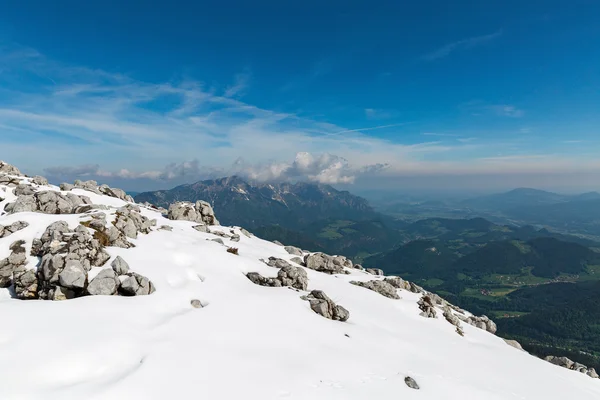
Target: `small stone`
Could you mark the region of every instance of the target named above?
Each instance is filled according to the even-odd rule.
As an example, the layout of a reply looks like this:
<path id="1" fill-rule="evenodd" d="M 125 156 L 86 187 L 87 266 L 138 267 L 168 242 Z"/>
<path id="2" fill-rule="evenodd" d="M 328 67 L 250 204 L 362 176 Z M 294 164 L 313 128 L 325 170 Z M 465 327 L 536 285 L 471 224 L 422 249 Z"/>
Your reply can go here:
<path id="1" fill-rule="evenodd" d="M 190 303 L 194 308 L 203 308 L 203 306 L 200 300 L 196 299 L 192 299 Z"/>
<path id="2" fill-rule="evenodd" d="M 406 385 L 411 388 L 414 389 L 418 390 L 420 389 L 417 383 L 412 377 L 408 376 L 404 379 Z"/>
<path id="3" fill-rule="evenodd" d="M 128 273 L 129 271 L 129 266 L 127 262 L 122 258 L 118 255 L 115 259 L 111 264 L 111 266 L 115 272 L 119 275 L 124 275 Z"/>

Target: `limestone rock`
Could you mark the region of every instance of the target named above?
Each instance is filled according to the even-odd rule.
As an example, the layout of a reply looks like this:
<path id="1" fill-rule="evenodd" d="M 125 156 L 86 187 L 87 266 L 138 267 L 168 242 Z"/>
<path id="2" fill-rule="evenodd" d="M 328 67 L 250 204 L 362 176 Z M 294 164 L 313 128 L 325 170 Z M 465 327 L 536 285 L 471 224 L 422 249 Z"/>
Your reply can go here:
<path id="1" fill-rule="evenodd" d="M 284 246 L 284 248 L 289 254 L 298 256 L 302 256 L 303 254 L 302 250 L 297 247 L 293 246 Z"/>
<path id="2" fill-rule="evenodd" d="M 15 268 L 13 272 L 13 282 L 15 293 L 17 298 L 22 299 L 33 299 L 37 298 L 38 294 L 38 281 L 37 276 L 34 270 L 28 269 L 24 266 L 20 266 Z"/>
<path id="3" fill-rule="evenodd" d="M 379 276 L 383 276 L 384 274 L 383 270 L 376 268 L 367 268 L 366 271 L 367 272 L 373 275 Z"/>
<path id="4" fill-rule="evenodd" d="M 435 318 L 438 316 L 437 315 L 434 304 L 432 301 L 431 297 L 429 295 L 425 295 L 421 297 L 421 298 L 417 303 L 421 311 L 420 315 L 427 318 Z"/>
<path id="5" fill-rule="evenodd" d="M 306 291 L 308 283 L 308 278 L 305 270 L 299 267 L 289 266 L 282 267 L 278 272 L 278 276 L 274 278 L 264 277 L 258 273 L 254 272 L 251 272 L 246 275 L 249 280 L 256 284 L 261 286 L 278 287 L 287 286 Z"/>
<path id="6" fill-rule="evenodd" d="M 10 225 L 4 226 L 0 225 L 0 238 L 5 238 L 18 231 L 24 229 L 29 226 L 29 223 L 28 223 L 24 221 L 18 221 L 16 222 L 15 222 Z"/>
<path id="7" fill-rule="evenodd" d="M 273 257 L 269 257 L 268 263 L 267 261 L 266 264 L 272 267 L 278 268 L 282 268 L 287 266 L 291 266 L 291 264 L 287 261 L 280 258 Z"/>
<path id="8" fill-rule="evenodd" d="M 60 286 L 72 289 L 83 289 L 86 283 L 87 277 L 86 271 L 78 260 L 68 260 L 63 270 L 58 274 L 59 282 Z"/>
<path id="9" fill-rule="evenodd" d="M 350 283 L 358 286 L 363 287 L 376 292 L 386 297 L 393 299 L 400 299 L 400 297 L 397 293 L 396 288 L 389 283 L 384 281 L 376 280 L 364 282 L 358 281 L 351 281 Z"/>
<path id="10" fill-rule="evenodd" d="M 48 185 L 48 181 L 45 177 L 39 176 L 34 176 L 32 179 L 32 183 L 33 183 L 40 186 L 46 186 Z"/>
<path id="11" fill-rule="evenodd" d="M 332 274 L 344 273 L 345 271 L 343 267 L 334 263 L 332 256 L 327 255 L 323 253 L 316 253 L 312 254 L 307 254 L 304 259 L 306 267 L 317 271 L 325 273 Z"/>
<path id="12" fill-rule="evenodd" d="M 0 160 L 0 175 L 11 175 L 20 176 L 22 175 L 18 168 L 15 167 L 5 162 Z"/>
<path id="13" fill-rule="evenodd" d="M 504 339 L 505 342 L 509 345 L 519 350 L 524 351 L 523 347 L 521 345 L 518 341 L 514 340 Z"/>
<path id="14" fill-rule="evenodd" d="M 61 183 L 59 186 L 60 190 L 63 191 L 70 191 L 74 189 L 74 185 L 67 183 Z"/>
<path id="15" fill-rule="evenodd" d="M 91 295 L 112 295 L 116 294 L 119 287 L 120 282 L 115 272 L 111 269 L 104 269 L 95 277 L 91 280 L 87 288 L 87 292 Z"/>
<path id="16" fill-rule="evenodd" d="M 122 257 L 118 256 L 112 261 L 111 266 L 115 272 L 119 275 L 124 275 L 128 273 L 129 271 L 129 265 Z"/>
<path id="17" fill-rule="evenodd" d="M 322 290 L 314 290 L 307 296 L 303 296 L 303 299 L 308 300 L 313 311 L 318 314 L 326 318 L 343 322 L 347 321 L 350 315 L 348 310 L 341 306 L 335 304 Z"/>
<path id="18" fill-rule="evenodd" d="M 298 257 L 294 257 L 289 260 L 293 262 L 294 262 L 300 265 L 305 266 L 305 264 L 302 258 Z"/>
<path id="19" fill-rule="evenodd" d="M 417 383 L 414 379 L 409 376 L 406 376 L 404 380 L 406 385 L 410 388 L 418 390 L 420 389 Z"/>
<path id="20" fill-rule="evenodd" d="M 146 295 L 152 294 L 155 290 L 154 284 L 147 278 L 139 274 L 130 271 L 125 279 L 121 282 L 120 293 L 123 295 L 129 296 Z"/>
<path id="21" fill-rule="evenodd" d="M 219 225 L 211 205 L 207 202 L 203 201 L 198 201 L 194 204 L 189 202 L 177 202 L 170 205 L 168 212 L 168 218 L 172 220 L 185 220 L 208 225 Z"/>

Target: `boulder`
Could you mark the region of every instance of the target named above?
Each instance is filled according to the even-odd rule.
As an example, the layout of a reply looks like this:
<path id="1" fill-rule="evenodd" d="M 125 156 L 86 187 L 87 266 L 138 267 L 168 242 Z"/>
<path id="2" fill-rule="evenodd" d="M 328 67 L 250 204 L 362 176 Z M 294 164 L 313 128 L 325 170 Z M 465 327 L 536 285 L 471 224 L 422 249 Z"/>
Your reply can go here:
<path id="1" fill-rule="evenodd" d="M 74 187 L 80 189 L 92 192 L 96 194 L 101 194 L 101 193 L 98 187 L 98 183 L 97 182 L 93 180 L 83 181 L 79 180 L 75 180 L 74 185 Z"/>
<path id="2" fill-rule="evenodd" d="M 305 266 L 305 264 L 302 258 L 298 257 L 293 257 L 289 260 L 300 265 Z"/>
<path id="3" fill-rule="evenodd" d="M 120 282 L 115 272 L 111 269 L 103 269 L 97 276 L 92 279 L 87 287 L 88 294 L 93 295 L 112 295 L 116 294 L 119 287 Z"/>
<path id="4" fill-rule="evenodd" d="M 549 362 L 556 365 L 563 367 L 563 368 L 572 369 L 575 363 L 567 357 L 548 356 L 544 358 L 544 359 Z"/>
<path id="5" fill-rule="evenodd" d="M 85 286 L 87 278 L 87 272 L 82 265 L 80 261 L 76 260 L 67 260 L 66 264 L 63 270 L 58 274 L 59 282 L 60 286 L 76 290 L 83 289 Z"/>
<path id="6" fill-rule="evenodd" d="M 421 298 L 417 303 L 421 311 L 420 315 L 427 318 L 435 318 L 438 316 L 437 315 L 434 304 L 432 301 L 431 297 L 429 295 L 425 295 L 421 297 Z"/>
<path id="7" fill-rule="evenodd" d="M 122 258 L 118 256 L 112 261 L 111 266 L 115 272 L 119 275 L 124 275 L 128 273 L 129 271 L 129 266 L 127 262 Z"/>
<path id="8" fill-rule="evenodd" d="M 365 282 L 357 281 L 351 281 L 350 283 L 358 286 L 363 287 L 376 292 L 386 297 L 393 299 L 401 299 L 397 292 L 396 288 L 387 282 L 378 280 L 373 280 Z"/>
<path id="9" fill-rule="evenodd" d="M 383 276 L 384 275 L 384 271 L 380 269 L 376 268 L 367 268 L 366 271 L 367 272 L 373 275 L 379 276 Z"/>
<path id="10" fill-rule="evenodd" d="M 453 325 L 457 327 L 461 326 L 460 325 L 460 321 L 459 318 L 455 316 L 449 308 L 446 308 L 443 313 L 443 315 L 448 322 Z"/>
<path id="11" fill-rule="evenodd" d="M 40 186 L 47 186 L 48 184 L 48 180 L 44 177 L 37 175 L 32 178 L 32 183 L 33 183 Z"/>
<path id="12" fill-rule="evenodd" d="M 266 264 L 272 267 L 279 268 L 287 267 L 292 265 L 287 261 L 283 259 L 270 256 Z"/>
<path id="13" fill-rule="evenodd" d="M 344 322 L 348 320 L 350 312 L 343 307 L 334 303 L 322 290 L 314 290 L 307 296 L 303 296 L 302 298 L 309 301 L 311 309 L 316 313 L 328 319 Z"/>
<path id="14" fill-rule="evenodd" d="M 57 287 L 52 288 L 50 292 L 49 293 L 48 299 L 55 301 L 58 301 L 72 299 L 76 297 L 75 293 L 74 291 L 60 286 L 55 286 Z"/>
<path id="15" fill-rule="evenodd" d="M 594 368 L 589 368 L 587 372 L 587 375 L 593 378 L 600 378 L 600 377 Z"/>
<path id="16" fill-rule="evenodd" d="M 524 351 L 523 347 L 521 345 L 518 341 L 514 340 L 504 339 L 505 342 L 509 345 L 519 350 Z"/>
<path id="17" fill-rule="evenodd" d="M 5 162 L 0 160 L 0 175 L 11 175 L 20 176 L 22 175 L 18 168 L 15 167 Z"/>
<path id="18" fill-rule="evenodd" d="M 16 222 L 15 222 L 10 225 L 4 226 L 0 225 L 0 238 L 5 238 L 18 231 L 24 229 L 29 226 L 29 223 L 28 223 L 24 221 L 18 221 Z"/>
<path id="19" fill-rule="evenodd" d="M 18 185 L 13 189 L 13 194 L 16 196 L 26 196 L 33 195 L 35 192 L 34 188 L 31 185 L 22 183 Z"/>
<path id="20" fill-rule="evenodd" d="M 67 183 L 61 183 L 59 186 L 60 190 L 63 191 L 70 191 L 74 189 L 74 185 Z"/>
<path id="21" fill-rule="evenodd" d="M 121 294 L 127 296 L 148 295 L 154 293 L 155 289 L 154 284 L 147 278 L 139 274 L 131 272 L 126 275 L 127 277 L 123 280 L 119 289 Z"/>
<path id="22" fill-rule="evenodd" d="M 353 268 L 353 262 L 349 259 L 343 256 L 334 256 L 333 259 L 333 263 L 343 268 Z"/>
<path id="23" fill-rule="evenodd" d="M 398 289 L 410 290 L 410 283 L 406 281 L 399 277 L 394 276 L 388 277 L 387 277 L 383 280 Z"/>
<path id="24" fill-rule="evenodd" d="M 11 244 L 9 248 L 11 251 L 10 255 L 7 258 L 0 260 L 0 287 L 8 287 L 12 283 L 13 275 L 14 270 L 18 267 L 26 264 L 27 262 L 26 250 L 24 246 L 25 242 L 20 240 Z"/>
<path id="25" fill-rule="evenodd" d="M 12 277 L 16 297 L 20 299 L 33 299 L 37 298 L 38 294 L 38 281 L 37 276 L 34 270 L 28 269 L 24 266 L 19 266 L 13 270 L 13 279 Z"/>
<path id="26" fill-rule="evenodd" d="M 345 273 L 344 267 L 337 265 L 333 262 L 333 257 L 322 253 L 315 253 L 313 254 L 307 254 L 304 259 L 304 262 L 307 268 L 309 268 L 319 272 L 330 274 L 334 274 Z"/>
<path id="27" fill-rule="evenodd" d="M 302 256 L 303 254 L 302 250 L 300 248 L 293 246 L 284 246 L 284 248 L 289 254 L 298 256 Z"/>
<path id="28" fill-rule="evenodd" d="M 168 211 L 168 218 L 172 220 L 185 220 L 208 225 L 219 225 L 211 205 L 207 202 L 203 201 L 198 201 L 194 204 L 189 202 L 177 202 L 170 205 Z"/>

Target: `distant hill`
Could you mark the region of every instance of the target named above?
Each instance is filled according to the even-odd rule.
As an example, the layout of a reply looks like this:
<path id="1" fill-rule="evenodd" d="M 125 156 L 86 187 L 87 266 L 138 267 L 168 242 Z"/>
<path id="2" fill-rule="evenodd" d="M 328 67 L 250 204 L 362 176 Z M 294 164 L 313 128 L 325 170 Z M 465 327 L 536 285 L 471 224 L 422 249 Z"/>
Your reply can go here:
<path id="1" fill-rule="evenodd" d="M 238 225 L 251 229 L 272 225 L 276 225 L 289 229 L 296 229 L 307 226 L 319 220 L 334 219 L 366 220 L 378 217 L 366 200 L 345 191 L 339 191 L 328 185 L 306 183 L 252 184 L 236 176 L 212 180 L 207 180 L 179 186 L 173 189 L 141 193 L 134 197 L 137 202 L 149 202 L 159 206 L 167 207 L 170 203 L 183 200 L 187 201 L 206 200 L 212 204 L 221 222 L 225 224 Z"/>
<path id="2" fill-rule="evenodd" d="M 570 200 L 570 196 L 563 195 L 536 189 L 524 188 L 518 188 L 508 192 L 479 197 L 463 201 L 461 205 L 479 210 L 504 211 L 517 207 L 535 206 L 562 203 Z"/>

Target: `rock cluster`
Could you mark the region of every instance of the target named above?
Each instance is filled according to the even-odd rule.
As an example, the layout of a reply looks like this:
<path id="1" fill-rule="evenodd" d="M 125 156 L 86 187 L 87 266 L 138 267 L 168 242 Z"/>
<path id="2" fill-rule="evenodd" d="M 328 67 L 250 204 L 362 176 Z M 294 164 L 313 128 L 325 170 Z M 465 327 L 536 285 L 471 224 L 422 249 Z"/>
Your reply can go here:
<path id="1" fill-rule="evenodd" d="M 367 272 L 373 275 L 379 276 L 383 276 L 384 274 L 383 270 L 376 268 L 367 268 L 366 271 Z"/>
<path id="2" fill-rule="evenodd" d="M 172 220 L 185 220 L 207 225 L 219 225 L 219 223 L 210 204 L 204 201 L 198 201 L 194 204 L 189 202 L 178 202 L 171 204 L 168 210 L 168 218 Z"/>
<path id="3" fill-rule="evenodd" d="M 136 295 L 149 294 L 154 291 L 154 286 L 147 278 L 129 271 L 129 266 L 120 256 L 114 260 L 110 269 L 103 269 L 92 279 L 88 276 L 93 267 L 102 267 L 110 258 L 102 244 L 90 234 L 87 228 L 81 225 L 72 231 L 65 221 L 57 221 L 47 227 L 43 235 L 32 242 L 31 255 L 41 258 L 37 270 L 25 268 L 27 258 L 23 240 L 15 243 L 11 246 L 12 254 L 0 263 L 1 267 L 2 286 L 13 284 L 16 297 L 23 299 L 36 299 L 63 300 L 88 295 L 113 295 L 118 293 L 124 295 Z M 10 272 L 9 279 L 6 272 Z"/>
<path id="4" fill-rule="evenodd" d="M 334 303 L 322 290 L 314 290 L 307 296 L 302 296 L 303 299 L 309 301 L 311 309 L 316 313 L 326 318 L 343 322 L 347 321 L 349 317 L 349 311 L 343 307 Z"/>
<path id="5" fill-rule="evenodd" d="M 411 282 L 403 280 L 402 278 L 395 276 L 391 276 L 389 277 L 385 277 L 384 281 L 388 283 L 396 288 L 405 290 L 409 291 L 413 293 L 425 293 L 425 290 L 419 286 Z"/>
<path id="6" fill-rule="evenodd" d="M 19 195 L 15 201 L 6 205 L 5 209 L 8 213 L 29 212 L 37 212 L 49 214 L 67 214 L 84 213 L 94 208 L 90 199 L 85 196 L 80 196 L 70 193 L 66 195 L 53 191 L 41 191 L 30 194 Z M 22 193 L 28 193 L 23 187 Z M 21 188 L 20 184 L 17 188 Z"/>
<path id="7" fill-rule="evenodd" d="M 107 226 L 106 215 L 102 212 L 90 215 L 91 219 L 81 223 L 83 225 L 96 231 L 93 236 L 100 241 L 105 246 L 111 246 L 123 248 L 135 247 L 127 238 L 136 239 L 139 233 L 147 234 L 151 232 L 153 226 L 156 226 L 157 221 L 148 219 L 140 213 L 140 209 L 137 205 L 127 204 L 116 211 L 114 220 L 111 225 Z"/>
<path id="8" fill-rule="evenodd" d="M 381 280 L 373 280 L 365 282 L 357 281 L 351 281 L 350 283 L 358 286 L 363 287 L 376 292 L 386 297 L 393 299 L 401 299 L 397 292 L 396 288 L 389 283 L 385 281 Z"/>
<path id="9" fill-rule="evenodd" d="M 15 222 L 10 225 L 4 226 L 0 225 L 0 239 L 3 238 L 10 236 L 12 234 L 29 226 L 28 222 L 22 221 L 19 221 Z"/>
<path id="10" fill-rule="evenodd" d="M 101 195 L 105 195 L 129 202 L 134 202 L 133 198 L 121 189 L 116 188 L 112 188 L 105 184 L 99 186 L 97 182 L 93 180 L 85 181 L 77 180 L 73 183 L 75 184 L 63 183 L 60 185 L 60 189 L 64 191 L 69 191 L 75 188 L 84 190 L 89 191 Z"/>
<path id="11" fill-rule="evenodd" d="M 423 295 L 417 303 L 421 311 L 420 315 L 427 318 L 435 318 L 437 317 L 437 313 L 433 301 L 429 295 Z"/>
<path id="12" fill-rule="evenodd" d="M 548 356 L 543 359 L 556 365 L 583 373 L 593 378 L 598 378 L 600 377 L 594 368 L 589 368 L 586 366 L 577 362 L 575 362 L 566 357 Z"/>
<path id="13" fill-rule="evenodd" d="M 330 274 L 341 274 L 346 273 L 342 260 L 338 257 L 335 257 L 319 252 L 320 253 L 308 254 L 304 257 L 304 262 L 306 267 L 312 269 L 316 271 L 325 273 Z"/>
<path id="14" fill-rule="evenodd" d="M 303 290 L 307 290 L 308 282 L 308 278 L 305 270 L 300 267 L 289 266 L 285 266 L 278 271 L 278 275 L 274 278 L 264 277 L 256 272 L 251 272 L 246 275 L 250 281 L 258 285 L 273 287 L 278 287 L 289 286 L 296 289 Z"/>
<path id="15" fill-rule="evenodd" d="M 469 316 L 467 317 L 459 315 L 458 317 L 464 322 L 468 324 L 487 331 L 493 334 L 495 334 L 497 330 L 497 326 L 496 326 L 495 322 L 488 318 L 487 316 L 483 315 L 479 317 L 477 316 Z"/>

